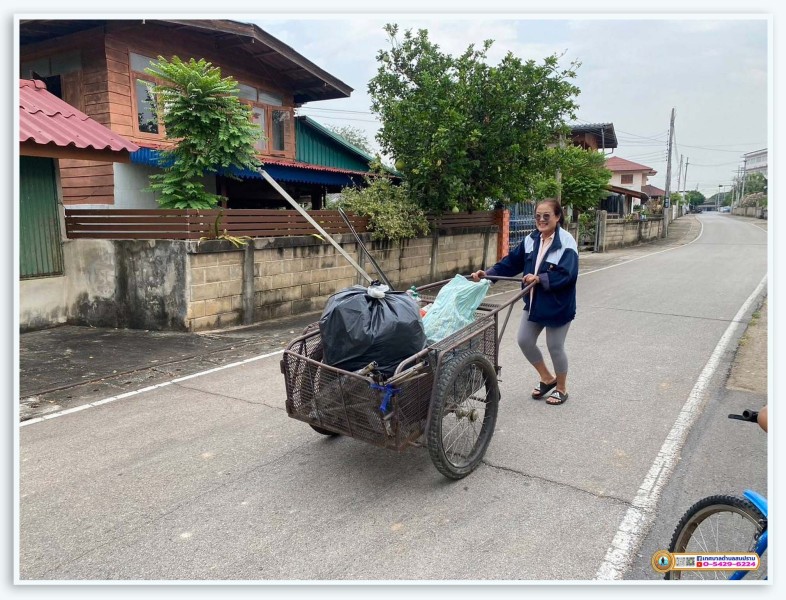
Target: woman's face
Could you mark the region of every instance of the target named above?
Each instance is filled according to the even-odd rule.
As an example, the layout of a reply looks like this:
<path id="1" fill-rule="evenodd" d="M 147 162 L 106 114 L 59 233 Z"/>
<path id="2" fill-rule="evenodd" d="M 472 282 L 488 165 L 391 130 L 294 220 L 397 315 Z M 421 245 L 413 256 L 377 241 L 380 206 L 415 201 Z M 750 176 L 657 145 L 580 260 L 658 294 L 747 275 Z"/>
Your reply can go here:
<path id="1" fill-rule="evenodd" d="M 543 237 L 547 237 L 555 231 L 558 221 L 558 217 L 554 211 L 555 206 L 551 203 L 542 203 L 536 206 L 535 215 L 535 223 L 536 227 Z"/>

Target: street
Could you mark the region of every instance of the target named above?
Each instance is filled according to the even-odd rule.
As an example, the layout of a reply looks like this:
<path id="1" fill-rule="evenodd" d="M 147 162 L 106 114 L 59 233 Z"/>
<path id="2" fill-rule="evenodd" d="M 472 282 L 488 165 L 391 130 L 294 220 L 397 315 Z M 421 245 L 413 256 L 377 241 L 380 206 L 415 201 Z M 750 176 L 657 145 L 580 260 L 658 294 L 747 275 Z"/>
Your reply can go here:
<path id="1" fill-rule="evenodd" d="M 326 438 L 287 416 L 279 350 L 245 363 L 20 427 L 19 571 L 21 580 L 428 580 L 583 581 L 599 579 L 660 579 L 648 565 L 653 551 L 665 548 L 680 516 L 695 500 L 713 493 L 741 493 L 746 487 L 767 493 L 767 439 L 757 427 L 727 420 L 726 414 L 765 405 L 767 395 L 725 388 L 740 337 L 766 294 L 767 224 L 718 214 L 702 214 L 700 236 L 686 245 L 638 251 L 637 259 L 581 274 L 578 286 L 578 313 L 567 337 L 570 400 L 558 407 L 529 398 L 538 376 L 525 361 L 515 341 L 519 309 L 515 309 L 500 349 L 502 399 L 496 429 L 482 466 L 462 481 L 449 481 L 436 471 L 425 448 L 413 448 L 399 454 L 345 438 Z"/>

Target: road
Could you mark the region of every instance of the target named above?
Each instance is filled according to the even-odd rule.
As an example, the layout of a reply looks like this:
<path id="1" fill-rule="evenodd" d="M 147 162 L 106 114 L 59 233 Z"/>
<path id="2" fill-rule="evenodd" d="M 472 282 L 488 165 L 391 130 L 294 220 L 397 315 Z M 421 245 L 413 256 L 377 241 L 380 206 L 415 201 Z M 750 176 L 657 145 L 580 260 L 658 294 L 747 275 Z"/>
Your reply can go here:
<path id="1" fill-rule="evenodd" d="M 766 462 L 766 437 L 722 419 L 730 405 L 747 407 L 744 393 L 725 390 L 726 376 L 745 325 L 762 300 L 767 269 L 767 233 L 750 221 L 709 214 L 700 216 L 702 235 L 689 245 L 643 254 L 635 261 L 582 275 L 578 284 L 579 311 L 568 336 L 570 400 L 558 408 L 529 399 L 535 377 L 515 344 L 515 323 L 507 330 L 500 353 L 502 402 L 496 430 L 482 466 L 466 479 L 452 483 L 437 473 L 423 447 L 398 454 L 344 438 L 326 439 L 284 414 L 284 384 L 277 351 L 253 361 L 20 428 L 20 576 L 22 580 L 429 580 L 584 581 L 598 579 L 656 579 L 647 567 L 652 550 L 663 547 L 681 513 L 707 491 L 736 491 L 741 486 L 767 491 L 766 469 L 743 474 L 741 481 L 727 481 L 728 464 L 701 455 L 702 441 L 711 440 L 715 456 L 730 441 L 745 445 L 751 464 Z"/>

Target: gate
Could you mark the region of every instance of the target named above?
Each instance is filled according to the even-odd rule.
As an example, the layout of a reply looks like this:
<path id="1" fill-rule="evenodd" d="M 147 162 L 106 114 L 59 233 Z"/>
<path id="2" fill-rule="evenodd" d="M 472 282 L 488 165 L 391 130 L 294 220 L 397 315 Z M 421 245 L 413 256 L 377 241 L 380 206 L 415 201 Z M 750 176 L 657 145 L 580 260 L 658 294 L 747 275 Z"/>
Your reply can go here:
<path id="1" fill-rule="evenodd" d="M 534 216 L 534 201 L 525 201 L 510 205 L 509 209 L 510 213 L 509 229 L 509 250 L 513 250 L 528 235 L 535 229 Z"/>
<path id="2" fill-rule="evenodd" d="M 26 278 L 57 275 L 63 275 L 63 261 L 57 192 L 53 159 L 36 157 L 20 156 L 19 250 L 20 254 L 20 278 Z"/>

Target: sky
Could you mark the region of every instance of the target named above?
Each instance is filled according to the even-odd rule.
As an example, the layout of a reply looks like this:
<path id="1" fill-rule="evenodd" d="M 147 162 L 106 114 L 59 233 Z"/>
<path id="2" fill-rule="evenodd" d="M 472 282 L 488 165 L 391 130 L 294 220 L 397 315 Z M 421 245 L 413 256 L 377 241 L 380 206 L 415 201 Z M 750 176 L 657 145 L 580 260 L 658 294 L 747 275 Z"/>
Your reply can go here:
<path id="1" fill-rule="evenodd" d="M 576 124 L 613 122 L 619 146 L 610 154 L 652 167 L 657 173 L 648 183 L 664 189 L 666 183 L 669 123 L 672 107 L 676 112 L 672 159 L 671 189 L 697 189 L 707 196 L 728 190 L 742 162 L 742 154 L 768 147 L 768 21 L 766 16 L 747 17 L 718 15 L 626 16 L 541 17 L 517 15 L 506 17 L 452 14 L 414 16 L 358 14 L 300 18 L 256 17 L 250 20 L 353 88 L 351 98 L 309 103 L 298 111 L 330 126 L 352 126 L 363 130 L 370 142 L 381 124 L 371 110 L 366 86 L 377 70 L 376 52 L 391 47 L 382 25 L 392 21 L 403 29 L 428 29 L 430 38 L 445 52 L 459 55 L 471 42 L 478 46 L 487 38 L 495 41 L 488 54 L 488 62 L 496 65 L 507 52 L 539 62 L 550 54 L 560 54 L 563 67 L 575 60 L 581 63 L 574 82 L 580 89 Z M 678 187 L 681 160 L 688 165 Z"/>

